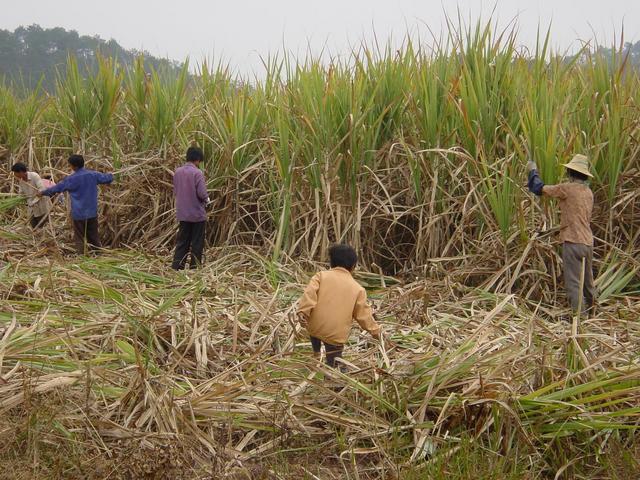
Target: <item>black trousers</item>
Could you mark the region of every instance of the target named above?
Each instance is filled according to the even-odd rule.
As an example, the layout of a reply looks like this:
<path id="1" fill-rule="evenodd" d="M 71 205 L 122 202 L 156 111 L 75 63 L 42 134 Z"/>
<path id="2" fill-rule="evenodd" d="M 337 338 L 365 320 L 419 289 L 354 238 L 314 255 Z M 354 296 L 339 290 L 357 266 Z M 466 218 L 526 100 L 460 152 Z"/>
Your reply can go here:
<path id="1" fill-rule="evenodd" d="M 331 367 L 335 367 L 335 362 L 337 357 L 342 357 L 343 349 L 343 345 L 335 345 L 327 343 L 315 337 L 311 336 L 310 335 L 310 339 L 314 353 L 319 354 L 321 351 L 321 345 L 324 344 L 325 348 L 326 359 L 326 363 Z"/>
<path id="2" fill-rule="evenodd" d="M 101 248 L 101 243 L 99 238 L 97 217 L 93 217 L 85 220 L 73 220 L 74 237 L 76 249 L 79 254 L 86 254 L 88 250 L 95 250 Z"/>
<path id="3" fill-rule="evenodd" d="M 180 270 L 185 268 L 188 255 L 191 253 L 190 263 L 191 269 L 201 265 L 204 247 L 205 229 L 206 222 L 191 222 L 181 221 L 179 227 L 173 261 L 172 268 L 176 270 Z"/>

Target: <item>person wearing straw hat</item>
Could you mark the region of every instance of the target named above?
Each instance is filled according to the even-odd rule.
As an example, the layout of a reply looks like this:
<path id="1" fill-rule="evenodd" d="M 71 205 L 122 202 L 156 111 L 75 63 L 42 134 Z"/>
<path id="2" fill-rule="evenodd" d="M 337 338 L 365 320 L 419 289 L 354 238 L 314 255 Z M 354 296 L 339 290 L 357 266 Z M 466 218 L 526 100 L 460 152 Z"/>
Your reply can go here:
<path id="1" fill-rule="evenodd" d="M 593 177 L 589 169 L 589 159 L 584 155 L 576 154 L 569 163 L 563 165 L 566 169 L 570 181 L 554 185 L 545 185 L 539 175 L 536 163 L 532 160 L 528 160 L 528 187 L 531 192 L 539 196 L 545 195 L 558 200 L 561 214 L 560 239 L 563 244 L 562 254 L 564 281 L 568 299 L 573 311 L 577 312 L 580 305 L 590 313 L 594 312 L 596 297 L 596 289 L 594 283 L 592 267 L 593 251 L 593 236 L 590 225 L 594 201 L 592 192 L 586 181 Z"/>
<path id="2" fill-rule="evenodd" d="M 19 192 L 27 198 L 27 206 L 30 216 L 30 224 L 33 229 L 43 226 L 47 218 L 52 207 L 51 199 L 47 198 L 43 198 L 39 196 L 39 192 L 45 188 L 42 179 L 36 172 L 28 171 L 27 166 L 23 163 L 19 162 L 12 165 L 11 169 L 18 182 Z"/>

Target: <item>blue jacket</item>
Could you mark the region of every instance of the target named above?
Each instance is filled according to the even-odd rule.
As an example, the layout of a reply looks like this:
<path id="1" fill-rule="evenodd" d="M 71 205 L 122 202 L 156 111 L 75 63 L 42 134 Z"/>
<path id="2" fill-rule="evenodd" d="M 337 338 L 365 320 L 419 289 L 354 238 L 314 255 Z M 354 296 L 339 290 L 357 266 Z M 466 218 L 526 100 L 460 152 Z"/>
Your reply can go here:
<path id="1" fill-rule="evenodd" d="M 42 194 L 48 196 L 52 196 L 57 193 L 69 191 L 71 199 L 71 212 L 73 220 L 84 220 L 97 217 L 97 208 L 98 184 L 110 184 L 113 180 L 113 174 L 106 174 L 83 168 L 80 168 L 52 187 L 43 191 Z"/>

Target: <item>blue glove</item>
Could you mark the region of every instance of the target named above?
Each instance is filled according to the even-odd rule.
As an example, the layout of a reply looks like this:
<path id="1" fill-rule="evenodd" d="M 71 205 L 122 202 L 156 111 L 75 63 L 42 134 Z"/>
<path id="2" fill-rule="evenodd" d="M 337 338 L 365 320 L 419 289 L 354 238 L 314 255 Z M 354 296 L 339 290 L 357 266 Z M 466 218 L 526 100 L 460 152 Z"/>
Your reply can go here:
<path id="1" fill-rule="evenodd" d="M 529 171 L 528 178 L 528 187 L 529 191 L 530 191 L 536 195 L 541 196 L 543 193 L 544 182 L 540 178 L 537 169 L 534 168 Z"/>

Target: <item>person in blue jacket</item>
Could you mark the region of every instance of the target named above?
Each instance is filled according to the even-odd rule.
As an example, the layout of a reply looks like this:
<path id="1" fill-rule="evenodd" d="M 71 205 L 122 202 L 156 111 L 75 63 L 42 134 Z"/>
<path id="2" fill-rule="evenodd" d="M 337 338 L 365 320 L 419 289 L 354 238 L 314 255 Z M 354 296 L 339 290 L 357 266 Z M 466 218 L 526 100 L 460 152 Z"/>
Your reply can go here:
<path id="1" fill-rule="evenodd" d="M 98 191 L 97 184 L 110 184 L 113 180 L 113 175 L 109 173 L 102 173 L 84 168 L 84 159 L 82 155 L 73 154 L 69 157 L 68 161 L 72 169 L 73 173 L 62 180 L 54 186 L 44 190 L 39 194 L 50 197 L 60 192 L 69 192 L 71 200 L 71 210 L 76 248 L 79 254 L 85 254 L 88 249 L 94 250 L 101 248 L 98 230 Z"/>

